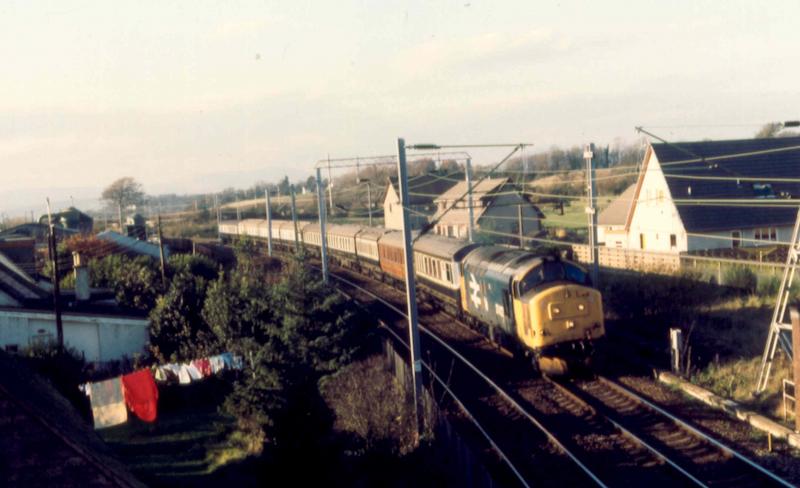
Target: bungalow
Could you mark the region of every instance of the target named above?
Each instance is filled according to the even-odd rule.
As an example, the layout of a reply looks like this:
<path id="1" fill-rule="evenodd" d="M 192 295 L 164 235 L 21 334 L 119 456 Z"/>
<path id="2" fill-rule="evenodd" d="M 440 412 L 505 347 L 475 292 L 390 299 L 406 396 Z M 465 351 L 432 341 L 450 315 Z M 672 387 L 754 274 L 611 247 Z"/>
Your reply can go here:
<path id="1" fill-rule="evenodd" d="M 677 253 L 709 249 L 769 245 L 777 241 L 790 241 L 798 207 L 785 200 L 800 198 L 800 183 L 796 182 L 800 165 L 800 137 L 651 144 L 646 153 L 637 183 L 626 191 L 599 216 L 598 241 L 609 247 Z"/>
<path id="2" fill-rule="evenodd" d="M 433 199 L 464 179 L 464 173 L 455 173 L 446 175 L 423 174 L 409 178 L 409 214 L 410 226 L 412 230 L 418 230 L 427 224 L 429 219 L 437 210 Z M 396 177 L 389 177 L 383 205 L 384 209 L 384 224 L 387 229 L 402 230 L 402 208 L 400 204 L 399 191 Z"/>
<path id="3" fill-rule="evenodd" d="M 498 241 L 505 241 L 519 234 L 519 216 L 521 210 L 523 222 L 523 235 L 530 237 L 538 234 L 542 229 L 541 221 L 544 217 L 541 211 L 516 190 L 507 178 L 487 178 L 474 184 L 472 192 L 473 210 L 473 219 L 476 231 L 485 230 L 488 236 Z M 437 210 L 433 218 L 435 234 L 465 239 L 468 235 L 469 213 L 466 182 L 460 182 L 434 200 Z"/>
<path id="4" fill-rule="evenodd" d="M 76 273 L 84 272 L 83 280 L 75 280 L 86 284 L 86 288 L 80 293 L 65 291 L 62 295 L 62 322 L 65 345 L 76 349 L 87 361 L 100 363 L 130 358 L 145 351 L 149 338 L 147 316 L 133 311 L 121 310 L 108 292 L 98 291 L 93 293 L 88 288 L 88 271 L 85 267 L 77 266 Z M 29 347 L 53 342 L 57 336 L 55 315 L 52 309 L 52 294 L 0 253 L 0 347 L 9 352 L 15 353 Z"/>

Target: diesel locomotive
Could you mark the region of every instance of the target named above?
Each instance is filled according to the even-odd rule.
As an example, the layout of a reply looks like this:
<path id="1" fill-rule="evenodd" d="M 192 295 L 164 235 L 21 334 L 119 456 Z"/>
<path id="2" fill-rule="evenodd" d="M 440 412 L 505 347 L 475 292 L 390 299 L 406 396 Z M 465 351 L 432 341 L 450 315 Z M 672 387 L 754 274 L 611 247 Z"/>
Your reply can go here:
<path id="1" fill-rule="evenodd" d="M 418 283 L 418 300 L 430 302 L 448 311 L 514 353 L 515 357 L 528 358 L 543 374 L 558 375 L 591 367 L 605 334 L 601 293 L 593 287 L 586 271 L 575 263 L 552 256 L 539 256 L 528 251 L 493 245 L 482 245 L 442 236 L 416 234 L 413 247 L 415 275 Z M 325 227 L 329 257 L 339 265 L 378 279 L 400 285 L 405 281 L 405 269 L 402 232 L 375 227 L 330 224 Z M 319 223 L 285 221 L 271 220 L 271 233 L 274 246 L 293 249 L 295 245 L 303 246 L 307 252 L 318 255 L 322 240 Z M 244 235 L 261 241 L 267 238 L 269 228 L 266 220 L 248 219 L 239 221 L 222 221 L 219 226 L 220 236 L 227 241 Z"/>

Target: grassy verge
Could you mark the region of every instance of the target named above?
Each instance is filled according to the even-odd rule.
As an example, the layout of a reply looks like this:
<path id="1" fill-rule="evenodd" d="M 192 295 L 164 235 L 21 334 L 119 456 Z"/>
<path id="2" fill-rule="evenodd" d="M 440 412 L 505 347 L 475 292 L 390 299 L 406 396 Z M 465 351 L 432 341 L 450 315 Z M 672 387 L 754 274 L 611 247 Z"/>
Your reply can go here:
<path id="1" fill-rule="evenodd" d="M 227 436 L 233 421 L 218 412 L 218 406 L 224 398 L 224 389 L 208 380 L 209 384 L 200 383 L 188 386 L 172 386 L 160 388 L 159 417 L 155 423 L 149 424 L 132 417 L 124 425 L 99 431 L 104 440 L 136 476 L 151 486 L 216 486 L 228 482 L 253 485 L 254 477 L 245 467 L 237 464 L 246 454 L 227 442 Z"/>

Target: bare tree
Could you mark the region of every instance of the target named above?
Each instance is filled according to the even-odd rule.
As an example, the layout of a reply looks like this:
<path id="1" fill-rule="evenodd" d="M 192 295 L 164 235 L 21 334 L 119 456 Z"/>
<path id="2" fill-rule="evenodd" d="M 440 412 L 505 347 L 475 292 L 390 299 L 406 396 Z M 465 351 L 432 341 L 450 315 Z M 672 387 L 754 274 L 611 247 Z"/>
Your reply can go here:
<path id="1" fill-rule="evenodd" d="M 779 132 L 783 129 L 783 124 L 776 122 L 772 122 L 766 124 L 762 126 L 756 134 L 754 138 L 773 138 L 777 136 Z"/>
<path id="2" fill-rule="evenodd" d="M 140 204 L 144 198 L 144 193 L 141 185 L 131 177 L 123 177 L 115 181 L 104 190 L 101 196 L 103 200 L 107 201 L 111 205 L 116 205 L 118 209 L 118 215 L 120 230 L 123 228 L 122 213 L 122 208 L 131 205 Z"/>

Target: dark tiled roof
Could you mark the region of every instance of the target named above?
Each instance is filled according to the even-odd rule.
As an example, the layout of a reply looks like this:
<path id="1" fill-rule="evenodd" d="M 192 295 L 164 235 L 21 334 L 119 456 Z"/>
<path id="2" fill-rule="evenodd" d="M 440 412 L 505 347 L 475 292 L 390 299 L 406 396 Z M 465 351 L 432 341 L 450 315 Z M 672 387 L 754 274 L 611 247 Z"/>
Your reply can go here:
<path id="1" fill-rule="evenodd" d="M 764 183 L 769 183 L 776 200 L 788 197 L 800 200 L 800 183 L 770 182 L 766 178 L 800 178 L 800 137 L 782 138 L 687 142 L 652 145 L 666 178 L 672 198 L 676 200 L 745 199 L 763 198 L 764 191 L 757 188 L 758 182 L 746 181 L 689 179 L 669 176 L 706 176 L 731 178 L 742 177 L 765 178 Z M 797 207 L 783 208 L 748 206 L 727 207 L 677 203 L 677 208 L 687 232 L 719 231 L 767 226 L 791 226 L 795 222 Z"/>
<path id="2" fill-rule="evenodd" d="M 37 302 L 47 298 L 49 294 L 40 288 L 32 278 L 4 255 L 0 252 L 0 291 L 4 292 L 23 304 Z"/>
<path id="3" fill-rule="evenodd" d="M 416 176 L 409 177 L 409 197 L 411 205 L 431 205 L 437 197 L 448 190 L 459 182 L 464 180 L 465 176 L 464 173 L 451 173 L 453 174 L 441 175 L 424 174 Z M 389 180 L 395 191 L 399 194 L 397 181 L 397 177 L 390 177 Z"/>
<path id="4" fill-rule="evenodd" d="M 0 471 L 0 483 L 4 486 L 113 487 L 144 487 L 121 463 L 113 457 L 110 450 L 80 416 L 70 403 L 45 380 L 31 371 L 19 360 L 0 351 L 0 367 L 5 372 L 0 377 L 0 454 L 2 461 Z"/>
<path id="5" fill-rule="evenodd" d="M 26 223 L 1 231 L 0 232 L 0 239 L 24 237 L 34 238 L 39 242 L 45 241 L 49 235 L 49 225 L 38 223 Z M 76 230 L 68 229 L 59 226 L 55 226 L 56 237 L 60 240 L 78 233 Z"/>

